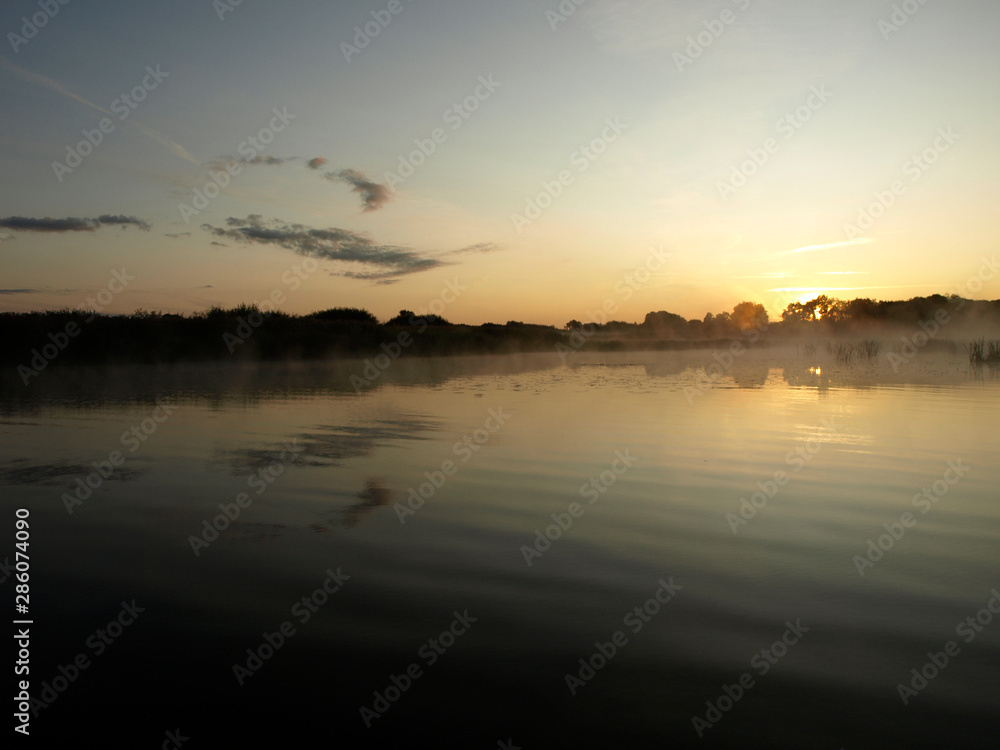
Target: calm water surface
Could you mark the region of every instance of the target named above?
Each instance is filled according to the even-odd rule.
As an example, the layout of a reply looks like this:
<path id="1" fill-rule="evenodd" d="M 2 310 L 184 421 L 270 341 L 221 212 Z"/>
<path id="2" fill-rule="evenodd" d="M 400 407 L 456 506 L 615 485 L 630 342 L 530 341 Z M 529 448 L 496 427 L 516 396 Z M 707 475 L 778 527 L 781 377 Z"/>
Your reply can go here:
<path id="1" fill-rule="evenodd" d="M 823 359 L 745 359 L 721 376 L 705 379 L 710 354 L 647 354 L 467 359 L 399 360 L 362 394 L 349 385 L 364 363 L 70 370 L 47 372 L 28 388 L 7 384 L 0 395 L 1 469 L 11 558 L 15 507 L 31 509 L 32 690 L 38 698 L 82 653 L 89 663 L 71 681 L 60 680 L 31 726 L 38 743 L 76 735 L 101 737 L 108 747 L 160 747 L 169 730 L 190 738 L 183 747 L 308 740 L 332 747 L 526 747 L 996 747 L 1000 739 L 1000 613 L 1000 537 L 997 377 L 950 358 L 848 368 Z M 133 600 L 142 611 L 108 627 Z M 1 588 L 13 600 L 13 579 Z"/>

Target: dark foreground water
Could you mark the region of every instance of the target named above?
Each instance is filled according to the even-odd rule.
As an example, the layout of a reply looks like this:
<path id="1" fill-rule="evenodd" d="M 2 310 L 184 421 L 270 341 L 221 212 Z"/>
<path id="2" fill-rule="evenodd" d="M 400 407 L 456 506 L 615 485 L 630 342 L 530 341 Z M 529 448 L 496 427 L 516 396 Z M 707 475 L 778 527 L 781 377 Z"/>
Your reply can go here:
<path id="1" fill-rule="evenodd" d="M 399 360 L 360 394 L 350 384 L 364 363 L 50 371 L 25 388 L 13 380 L 0 393 L 4 565 L 13 565 L 15 508 L 30 510 L 30 739 L 40 746 L 177 747 L 233 747 L 246 746 L 532 748 L 591 747 L 996 748 L 1000 742 L 1000 463 L 997 459 L 1000 388 L 996 375 L 951 358 L 845 368 L 823 358 L 751 358 L 698 374 L 714 360 L 703 353 L 473 359 Z M 5 612 L 14 613 L 15 579 L 0 583 Z"/>

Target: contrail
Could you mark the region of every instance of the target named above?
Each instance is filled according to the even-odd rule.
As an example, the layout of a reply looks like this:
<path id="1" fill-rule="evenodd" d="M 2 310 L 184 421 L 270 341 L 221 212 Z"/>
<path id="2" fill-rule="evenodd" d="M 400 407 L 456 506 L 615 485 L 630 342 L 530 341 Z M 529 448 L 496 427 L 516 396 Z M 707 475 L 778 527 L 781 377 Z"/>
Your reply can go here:
<path id="1" fill-rule="evenodd" d="M 0 66 L 23 80 L 37 84 L 55 91 L 106 115 L 114 116 L 112 112 L 72 92 L 59 83 L 47 77 L 24 69 L 0 57 Z M 201 166 L 201 162 L 194 157 L 180 145 L 162 134 L 131 119 L 129 122 L 146 135 L 167 148 L 180 157 L 193 164 Z"/>

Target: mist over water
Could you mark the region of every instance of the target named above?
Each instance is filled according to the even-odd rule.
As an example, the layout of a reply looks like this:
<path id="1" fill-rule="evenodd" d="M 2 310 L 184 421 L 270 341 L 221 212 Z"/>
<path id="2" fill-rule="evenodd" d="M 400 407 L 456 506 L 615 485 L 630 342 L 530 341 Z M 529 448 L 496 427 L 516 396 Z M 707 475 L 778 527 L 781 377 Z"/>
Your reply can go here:
<path id="1" fill-rule="evenodd" d="M 81 652 L 92 661 L 34 720 L 39 742 L 116 705 L 108 742 L 161 743 L 164 730 L 180 727 L 195 747 L 270 736 L 322 736 L 349 747 L 377 747 L 432 736 L 439 745 L 492 748 L 510 739 L 519 747 L 675 746 L 686 747 L 995 747 L 1000 669 L 1000 600 L 997 436 L 1000 391 L 995 369 L 970 367 L 963 355 L 923 353 L 893 368 L 884 352 L 870 361 L 839 361 L 821 345 L 813 349 L 776 348 L 727 359 L 726 352 L 642 352 L 419 360 L 402 357 L 360 394 L 349 382 L 364 362 L 111 368 L 47 373 L 30 391 L 4 390 L 0 474 L 8 504 L 32 511 L 36 680 L 50 682 Z M 88 640 L 132 600 L 145 609 L 109 644 Z"/>

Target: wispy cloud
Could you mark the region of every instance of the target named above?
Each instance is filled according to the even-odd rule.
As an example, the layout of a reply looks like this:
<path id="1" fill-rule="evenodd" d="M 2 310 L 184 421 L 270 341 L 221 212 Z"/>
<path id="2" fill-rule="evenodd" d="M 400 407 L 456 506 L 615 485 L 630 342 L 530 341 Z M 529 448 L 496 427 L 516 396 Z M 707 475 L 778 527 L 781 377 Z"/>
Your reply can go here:
<path id="1" fill-rule="evenodd" d="M 774 70 L 782 75 L 808 79 L 821 72 L 827 75 L 851 67 L 863 52 L 864 21 L 846 7 L 851 5 L 841 0 L 804 0 L 791 9 L 779 0 L 736 0 L 730 3 L 664 2 L 660 0 L 589 0 L 582 9 L 583 24 L 602 47 L 613 54 L 629 57 L 657 56 L 675 66 L 677 54 L 686 55 L 693 39 L 706 32 L 705 24 L 718 20 L 724 7 L 734 15 L 733 22 L 724 25 L 724 37 L 714 41 L 718 48 L 711 48 L 713 65 L 744 70 Z M 798 51 L 808 49 L 808 57 Z"/>
<path id="2" fill-rule="evenodd" d="M 774 256 L 785 256 L 809 252 L 813 252 L 840 247 L 851 246 L 866 244 L 873 242 L 872 238 L 859 238 L 849 241 L 843 241 L 832 243 L 806 246 L 774 254 Z"/>
<path id="3" fill-rule="evenodd" d="M 148 231 L 152 228 L 149 222 L 130 216 L 105 214 L 95 218 L 67 218 L 57 219 L 49 217 L 40 218 L 16 217 L 9 217 L 5 219 L 0 219 L 0 228 L 4 228 L 19 231 L 50 232 L 62 232 L 93 231 L 105 225 L 135 226 L 144 231 Z"/>
<path id="4" fill-rule="evenodd" d="M 315 259 L 353 263 L 369 267 L 362 271 L 346 271 L 339 274 L 345 277 L 391 283 L 405 275 L 429 270 L 447 264 L 442 261 L 424 256 L 408 248 L 377 244 L 365 235 L 338 228 L 317 229 L 297 224 L 290 224 L 277 219 L 266 221 L 259 215 L 253 214 L 243 219 L 230 217 L 223 228 L 203 223 L 202 228 L 219 238 L 228 238 L 240 243 L 252 243 L 278 246 Z"/>
<path id="5" fill-rule="evenodd" d="M 458 249 L 442 253 L 442 255 L 475 254 L 482 254 L 496 252 L 502 250 L 502 246 L 495 243 L 485 242 L 471 245 Z"/>
<path id="6" fill-rule="evenodd" d="M 24 289 L 0 289 L 0 294 L 10 295 L 11 294 L 21 294 L 36 293 L 40 290 L 23 288 Z"/>
<path id="7" fill-rule="evenodd" d="M 773 292 L 809 292 L 824 293 L 834 291 L 858 291 L 867 290 L 890 289 L 927 288 L 927 284 L 919 285 L 914 285 L 909 285 L 868 286 L 848 287 L 789 287 L 772 289 L 766 290 Z"/>

